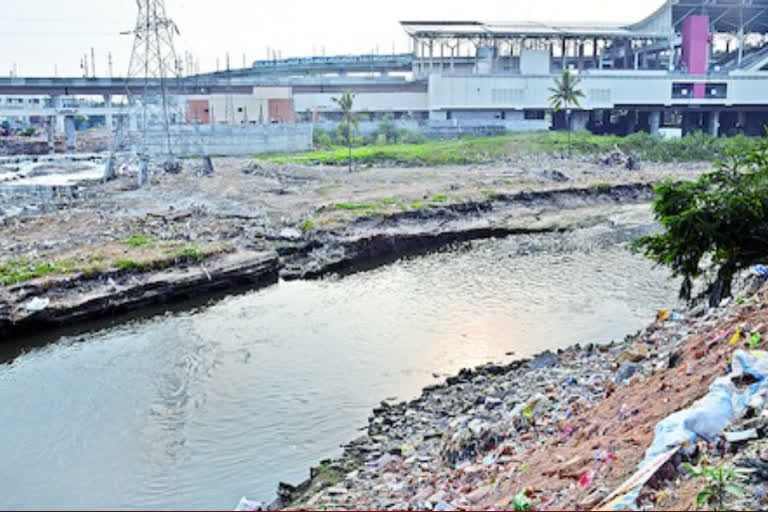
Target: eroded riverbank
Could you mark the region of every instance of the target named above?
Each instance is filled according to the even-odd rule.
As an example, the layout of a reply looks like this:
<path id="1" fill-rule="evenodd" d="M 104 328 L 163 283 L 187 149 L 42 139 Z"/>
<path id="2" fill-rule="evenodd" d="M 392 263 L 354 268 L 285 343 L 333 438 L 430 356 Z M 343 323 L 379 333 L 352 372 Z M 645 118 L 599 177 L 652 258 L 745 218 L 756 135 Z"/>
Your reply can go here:
<path id="1" fill-rule="evenodd" d="M 134 190 L 129 173 L 106 185 L 92 183 L 75 187 L 70 195 L 52 197 L 10 195 L 4 210 L 23 209 L 3 218 L 0 232 L 4 242 L 0 255 L 0 333 L 7 338 L 25 329 L 61 326 L 104 315 L 120 313 L 158 303 L 165 303 L 248 282 L 255 286 L 274 281 L 276 273 L 287 279 L 315 277 L 378 264 L 406 255 L 433 250 L 455 242 L 514 234 L 559 232 L 602 221 L 601 208 L 650 201 L 652 183 L 665 178 L 683 179 L 699 174 L 707 165 L 646 165 L 638 171 L 612 168 L 583 158 L 567 161 L 544 155 L 526 156 L 517 161 L 486 165 L 430 169 L 366 169 L 350 174 L 335 168 L 283 166 L 240 159 L 217 160 L 217 174 L 209 179 L 195 176 L 192 162 L 181 175 L 157 174 L 151 187 Z M 242 261 L 239 271 L 232 261 Z M 568 165 L 568 174 L 557 169 Z"/>

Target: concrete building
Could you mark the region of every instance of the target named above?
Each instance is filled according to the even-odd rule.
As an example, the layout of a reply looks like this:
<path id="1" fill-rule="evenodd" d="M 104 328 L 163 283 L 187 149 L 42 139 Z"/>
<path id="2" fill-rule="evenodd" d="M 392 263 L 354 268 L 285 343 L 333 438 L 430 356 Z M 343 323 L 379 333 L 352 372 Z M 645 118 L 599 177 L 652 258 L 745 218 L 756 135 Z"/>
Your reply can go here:
<path id="1" fill-rule="evenodd" d="M 657 133 L 666 120 L 681 119 L 683 134 L 698 130 L 719 134 L 740 131 L 757 136 L 768 119 L 768 0 L 669 0 L 646 18 L 630 25 L 463 22 L 402 22 L 404 28 L 414 41 L 413 79 L 427 79 L 429 118 L 434 120 L 523 117 L 536 118 L 550 108 L 548 88 L 564 69 L 569 69 L 581 79 L 580 87 L 586 95 L 571 122 L 578 128 L 625 133 L 641 130 Z"/>
<path id="2" fill-rule="evenodd" d="M 395 119 L 429 128 L 492 127 L 504 130 L 535 130 L 567 127 L 564 114 L 552 115 L 549 89 L 566 68 L 578 76 L 585 96 L 579 109 L 568 116 L 573 127 L 600 133 L 628 134 L 640 130 L 655 134 L 674 125 L 685 134 L 700 130 L 715 134 L 761 134 L 768 121 L 768 0 L 667 0 L 646 18 L 630 24 L 459 21 L 404 21 L 401 26 L 413 42 L 413 54 L 335 56 L 258 61 L 248 68 L 191 76 L 174 82 L 174 93 L 186 123 L 213 124 L 263 124 L 303 122 L 333 123 L 342 115 L 333 99 L 348 89 L 356 94 L 355 109 L 373 123 L 390 113 Z M 66 118 L 76 115 L 103 115 L 107 126 L 112 126 L 117 115 L 125 115 L 133 125 L 138 110 L 113 107 L 110 99 L 129 90 L 138 95 L 146 88 L 143 80 L 92 78 L 12 78 L 0 78 L 0 94 L 48 98 L 45 106 L 0 104 L 0 116 L 17 115 L 54 117 L 57 131 L 63 129 Z M 67 104 L 67 97 L 97 96 L 97 104 Z M 149 83 L 150 90 L 158 90 L 160 83 Z"/>

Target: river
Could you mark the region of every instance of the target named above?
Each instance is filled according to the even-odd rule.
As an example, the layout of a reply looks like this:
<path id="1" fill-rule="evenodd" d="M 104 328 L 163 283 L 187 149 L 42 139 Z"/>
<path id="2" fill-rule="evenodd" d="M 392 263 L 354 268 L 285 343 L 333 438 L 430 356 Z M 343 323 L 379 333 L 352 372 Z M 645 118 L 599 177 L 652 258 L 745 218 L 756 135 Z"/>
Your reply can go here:
<path id="1" fill-rule="evenodd" d="M 621 338 L 649 324 L 658 308 L 674 306 L 677 285 L 665 272 L 626 250 L 626 241 L 651 229 L 647 206 L 619 208 L 608 223 L 562 235 L 538 235 L 479 241 L 340 278 L 280 283 L 267 289 L 232 296 L 189 310 L 140 319 L 75 335 L 60 335 L 0 360 L 0 402 L 5 412 L 0 427 L 0 509 L 229 509 L 244 495 L 265 501 L 273 499 L 278 480 L 296 483 L 307 477 L 309 465 L 339 452 L 339 444 L 359 436 L 372 407 L 385 398 L 411 399 L 440 376 L 490 361 L 503 362 L 576 343 L 603 342 Z"/>

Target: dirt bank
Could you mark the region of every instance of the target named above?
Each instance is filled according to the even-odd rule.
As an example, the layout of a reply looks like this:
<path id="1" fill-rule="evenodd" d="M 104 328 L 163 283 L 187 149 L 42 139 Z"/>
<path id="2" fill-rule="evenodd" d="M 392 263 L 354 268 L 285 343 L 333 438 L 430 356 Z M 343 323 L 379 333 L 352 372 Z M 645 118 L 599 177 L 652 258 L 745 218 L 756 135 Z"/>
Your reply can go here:
<path id="1" fill-rule="evenodd" d="M 210 268 L 204 279 L 216 281 L 217 255 L 223 244 L 229 257 L 248 262 L 251 254 L 277 254 L 275 266 L 264 266 L 264 283 L 277 271 L 286 279 L 317 276 L 372 264 L 466 240 L 522 233 L 560 231 L 604 220 L 600 209 L 613 205 L 649 201 L 651 183 L 667 178 L 692 178 L 708 168 L 705 164 L 643 166 L 633 172 L 583 159 L 568 161 L 548 156 L 525 155 L 518 162 L 429 169 L 379 168 L 362 169 L 352 173 L 336 168 L 278 165 L 256 160 L 228 158 L 215 160 L 216 175 L 202 178 L 196 172 L 199 162 L 185 160 L 182 174 L 156 172 L 150 186 L 137 190 L 131 166 L 122 167 L 119 179 L 103 184 L 89 177 L 78 183 L 77 172 L 90 172 L 98 162 L 61 162 L 15 163 L 24 167 L 24 176 L 2 187 L 0 210 L 0 319 L 7 334 L 19 327 L 70 324 L 102 313 L 112 313 L 148 303 L 139 299 L 123 302 L 120 280 L 131 280 L 136 297 L 155 277 L 164 283 L 168 272 L 186 273 L 189 268 Z M 152 300 L 174 300 L 185 295 L 170 285 L 156 286 Z M 35 298 L 52 311 L 28 313 L 27 303 Z M 46 186 L 50 180 L 67 182 L 67 186 Z M 93 293 L 101 297 L 97 302 L 87 298 Z M 231 280 L 226 272 L 220 286 Z"/>

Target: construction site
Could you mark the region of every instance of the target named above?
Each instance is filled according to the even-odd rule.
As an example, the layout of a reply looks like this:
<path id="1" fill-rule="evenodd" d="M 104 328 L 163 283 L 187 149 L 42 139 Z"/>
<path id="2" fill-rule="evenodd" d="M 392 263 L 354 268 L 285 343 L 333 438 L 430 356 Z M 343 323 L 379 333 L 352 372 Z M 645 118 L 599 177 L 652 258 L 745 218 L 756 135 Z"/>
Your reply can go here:
<path id="1" fill-rule="evenodd" d="M 0 424 L 0 509 L 256 510 L 764 510 L 768 504 L 768 257 L 758 250 L 702 250 L 695 262 L 637 249 L 644 239 L 682 250 L 713 225 L 715 244 L 735 230 L 762 248 L 768 186 L 760 181 L 768 150 L 768 0 L 670 0 L 655 2 L 645 17 L 628 23 L 405 18 L 398 23 L 410 52 L 291 56 L 268 50 L 271 58 L 233 66 L 228 56 L 210 72 L 176 46 L 183 31 L 163 0 L 136 0 L 128 69 L 97 76 L 94 51 L 82 57 L 82 77 L 0 77 L 0 400 L 12 414 Z M 678 212 L 704 220 L 674 237 Z M 725 279 L 722 260 L 751 258 Z M 578 94 L 561 95 L 563 82 L 572 80 Z M 682 205 L 663 209 L 670 194 Z"/>

